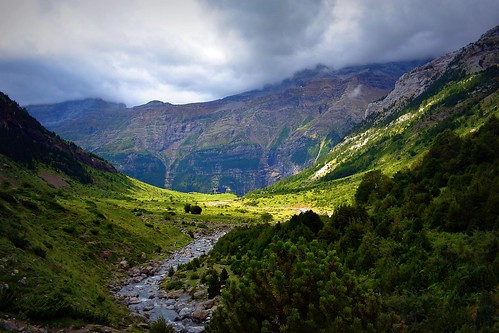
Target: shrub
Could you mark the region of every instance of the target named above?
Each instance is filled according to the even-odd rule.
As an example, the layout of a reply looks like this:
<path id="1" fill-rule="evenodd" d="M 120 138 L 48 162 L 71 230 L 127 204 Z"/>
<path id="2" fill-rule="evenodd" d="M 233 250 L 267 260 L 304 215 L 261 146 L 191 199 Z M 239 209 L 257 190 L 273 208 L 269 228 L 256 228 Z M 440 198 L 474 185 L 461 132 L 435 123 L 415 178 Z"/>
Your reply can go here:
<path id="1" fill-rule="evenodd" d="M 7 236 L 9 240 L 13 243 L 15 247 L 22 249 L 27 249 L 30 243 L 30 242 L 18 233 L 15 231 L 11 231 Z"/>
<path id="2" fill-rule="evenodd" d="M 181 281 L 172 281 L 168 283 L 167 283 L 165 287 L 166 290 L 172 290 L 179 289 L 183 287 L 183 282 Z"/>
<path id="3" fill-rule="evenodd" d="M 268 223 L 272 221 L 273 219 L 273 218 L 272 214 L 271 214 L 267 212 L 266 212 L 262 214 L 260 218 L 263 223 Z"/>
<path id="4" fill-rule="evenodd" d="M 62 228 L 63 231 L 69 234 L 73 234 L 76 230 L 77 229 L 73 226 L 66 226 Z"/>
<path id="5" fill-rule="evenodd" d="M 167 323 L 165 319 L 161 316 L 159 319 L 151 324 L 149 331 L 151 333 L 175 333 L 175 331 L 171 325 Z"/>
<path id="6" fill-rule="evenodd" d="M 0 287 L 0 310 L 6 310 L 9 308 L 11 308 L 15 300 L 15 295 L 12 289 L 5 285 Z"/>
<path id="7" fill-rule="evenodd" d="M 190 209 L 191 214 L 197 214 L 197 215 L 201 214 L 202 210 L 203 209 L 199 206 L 197 205 L 193 205 L 195 206 L 191 206 Z"/>
<path id="8" fill-rule="evenodd" d="M 39 246 L 37 246 L 33 248 L 33 252 L 38 256 L 42 258 L 45 258 L 46 256 L 46 251 L 42 248 Z"/>

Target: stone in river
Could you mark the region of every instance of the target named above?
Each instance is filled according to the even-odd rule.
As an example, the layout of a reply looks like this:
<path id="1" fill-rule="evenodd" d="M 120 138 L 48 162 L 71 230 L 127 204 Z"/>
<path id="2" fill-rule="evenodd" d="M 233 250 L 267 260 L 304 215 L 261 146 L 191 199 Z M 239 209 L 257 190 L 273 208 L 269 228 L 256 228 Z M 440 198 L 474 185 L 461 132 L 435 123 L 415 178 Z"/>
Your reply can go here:
<path id="1" fill-rule="evenodd" d="M 202 309 L 196 309 L 192 314 L 191 316 L 193 321 L 197 323 L 201 323 L 205 321 L 209 314 L 210 313 L 206 310 Z"/>

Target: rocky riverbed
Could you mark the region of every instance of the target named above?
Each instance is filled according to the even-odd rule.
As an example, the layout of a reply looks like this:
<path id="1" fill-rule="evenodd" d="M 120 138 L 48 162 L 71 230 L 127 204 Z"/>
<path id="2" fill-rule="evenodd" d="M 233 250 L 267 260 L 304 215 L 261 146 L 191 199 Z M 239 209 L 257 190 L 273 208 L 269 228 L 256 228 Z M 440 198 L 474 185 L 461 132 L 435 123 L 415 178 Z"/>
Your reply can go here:
<path id="1" fill-rule="evenodd" d="M 139 267 L 131 267 L 124 273 L 129 277 L 114 289 L 114 294 L 127 305 L 134 315 L 142 317 L 151 323 L 162 316 L 171 323 L 178 332 L 187 332 L 192 333 L 203 332 L 205 323 L 211 319 L 211 315 L 215 309 L 214 300 L 206 299 L 206 292 L 202 291 L 195 292 L 182 289 L 167 293 L 159 289 L 159 285 L 172 266 L 175 270 L 181 264 L 185 264 L 198 257 L 209 252 L 215 244 L 228 230 L 221 229 L 212 234 L 196 234 L 192 243 L 175 252 L 165 260 L 155 260 Z"/>

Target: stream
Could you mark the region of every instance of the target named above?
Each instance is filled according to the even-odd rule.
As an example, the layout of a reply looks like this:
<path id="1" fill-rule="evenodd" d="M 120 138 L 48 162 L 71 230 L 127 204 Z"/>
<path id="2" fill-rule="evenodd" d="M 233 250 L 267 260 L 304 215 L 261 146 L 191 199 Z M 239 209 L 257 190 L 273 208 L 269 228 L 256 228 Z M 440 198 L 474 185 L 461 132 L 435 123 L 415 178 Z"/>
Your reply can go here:
<path id="1" fill-rule="evenodd" d="M 186 263 L 209 252 L 221 236 L 226 234 L 228 230 L 219 230 L 215 233 L 208 235 L 196 235 L 192 243 L 176 251 L 166 259 L 149 262 L 149 265 L 131 268 L 126 273 L 129 277 L 114 294 L 120 297 L 135 315 L 146 318 L 151 323 L 163 316 L 178 332 L 186 332 L 191 333 L 204 332 L 204 325 L 210 319 L 215 307 L 212 300 L 208 300 L 204 292 L 194 293 L 194 298 L 186 291 L 178 290 L 169 296 L 163 291 L 159 289 L 159 285 L 172 266 L 176 270 L 178 265 Z"/>

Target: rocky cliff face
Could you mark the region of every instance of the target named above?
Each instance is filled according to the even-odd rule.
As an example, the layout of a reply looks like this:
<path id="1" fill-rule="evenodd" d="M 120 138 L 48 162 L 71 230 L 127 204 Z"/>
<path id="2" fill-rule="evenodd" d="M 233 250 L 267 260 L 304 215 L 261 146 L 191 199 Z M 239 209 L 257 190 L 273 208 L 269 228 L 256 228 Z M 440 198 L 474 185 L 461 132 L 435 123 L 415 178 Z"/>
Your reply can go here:
<path id="1" fill-rule="evenodd" d="M 499 54 L 497 51 L 497 46 L 499 39 L 499 25 L 486 33 L 476 42 L 470 44 L 456 51 L 435 59 L 422 66 L 416 68 L 406 73 L 396 82 L 395 87 L 383 100 L 369 104 L 365 113 L 365 117 L 372 116 L 379 118 L 385 118 L 394 113 L 398 112 L 413 99 L 419 96 L 446 73 L 450 74 L 460 74 L 464 75 L 473 74 L 496 65 L 499 61 Z M 453 71 L 457 73 L 450 73 Z"/>
<path id="2" fill-rule="evenodd" d="M 407 62 L 357 67 L 335 71 L 323 66 L 297 73 L 294 77 L 276 85 L 211 102 L 182 105 L 174 105 L 157 101 L 133 108 L 100 100 L 89 100 L 51 105 L 28 106 L 27 110 L 43 124 L 60 135 L 109 160 L 120 170 L 154 185 L 185 191 L 197 191 L 206 192 L 231 190 L 239 194 L 268 185 L 282 178 L 296 173 L 309 166 L 339 141 L 351 128 L 364 119 L 367 105 L 389 93 L 400 76 L 420 63 Z"/>

